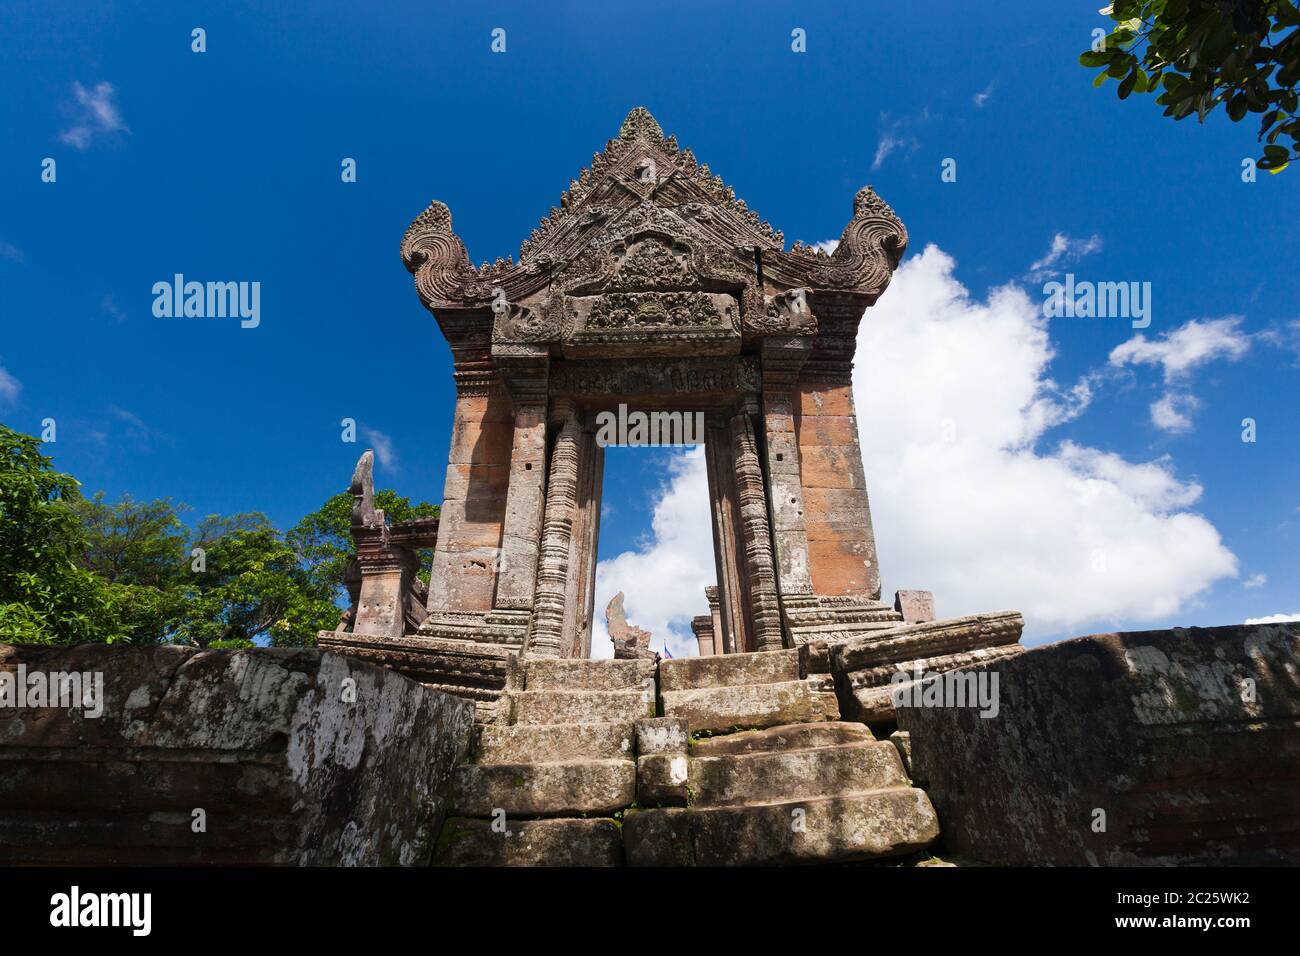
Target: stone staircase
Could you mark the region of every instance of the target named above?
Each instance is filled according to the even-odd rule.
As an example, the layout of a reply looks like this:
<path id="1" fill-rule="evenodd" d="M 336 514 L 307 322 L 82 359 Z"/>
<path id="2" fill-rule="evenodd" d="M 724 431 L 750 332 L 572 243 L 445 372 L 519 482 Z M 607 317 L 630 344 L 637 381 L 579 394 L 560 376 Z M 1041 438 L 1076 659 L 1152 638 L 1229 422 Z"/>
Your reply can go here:
<path id="1" fill-rule="evenodd" d="M 893 743 L 876 740 L 867 726 L 841 722 L 828 676 L 807 674 L 808 651 L 795 650 L 672 660 L 659 665 L 662 719 L 640 722 L 637 743 L 645 741 L 647 725 L 659 724 L 662 747 L 638 749 L 637 774 L 638 807 L 625 813 L 623 837 L 628 865 L 743 865 L 844 862 L 902 855 L 922 849 L 938 837 L 937 818 L 924 792 L 912 786 Z"/>
<path id="2" fill-rule="evenodd" d="M 661 661 L 512 659 L 494 723 L 478 726 L 469 761 L 454 770 L 446 820 L 434 861 L 441 865 L 736 865 L 857 861 L 907 854 L 931 844 L 939 835 L 935 814 L 926 795 L 911 785 L 893 743 L 877 741 L 865 725 L 841 722 L 830 675 L 808 673 L 809 650 L 800 649 Z"/>
<path id="3" fill-rule="evenodd" d="M 623 859 L 620 825 L 613 815 L 633 803 L 635 796 L 634 722 L 655 713 L 655 663 L 651 660 L 569 660 L 512 658 L 507 669 L 505 690 L 495 709 L 495 722 L 478 725 L 468 761 L 454 770 L 449 795 L 449 812 L 434 856 L 436 865 L 558 865 L 587 866 L 622 865 Z"/>

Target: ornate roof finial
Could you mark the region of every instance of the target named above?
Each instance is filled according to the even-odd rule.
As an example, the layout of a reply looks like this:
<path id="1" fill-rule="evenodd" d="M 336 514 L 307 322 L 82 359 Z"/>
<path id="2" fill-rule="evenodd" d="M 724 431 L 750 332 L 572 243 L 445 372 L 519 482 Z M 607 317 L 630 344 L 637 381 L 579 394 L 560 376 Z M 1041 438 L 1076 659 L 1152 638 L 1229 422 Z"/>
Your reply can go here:
<path id="1" fill-rule="evenodd" d="M 643 107 L 638 106 L 629 112 L 620 129 L 619 136 L 621 140 L 629 141 L 638 138 L 643 138 L 658 143 L 664 140 L 662 129 L 652 115 Z"/>

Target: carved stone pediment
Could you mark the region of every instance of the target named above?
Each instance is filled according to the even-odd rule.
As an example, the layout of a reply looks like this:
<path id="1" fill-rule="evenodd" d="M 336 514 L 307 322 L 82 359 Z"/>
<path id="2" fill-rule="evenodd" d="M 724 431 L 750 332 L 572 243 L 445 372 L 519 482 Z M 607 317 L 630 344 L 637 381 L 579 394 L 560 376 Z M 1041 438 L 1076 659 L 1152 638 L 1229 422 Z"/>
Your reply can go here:
<path id="1" fill-rule="evenodd" d="M 867 186 L 854 197 L 853 214 L 833 254 L 799 244 L 787 250 L 781 233 L 759 218 L 724 182 L 662 130 L 650 114 L 639 107 L 628 114 L 618 134 L 592 160 L 521 247 L 518 260 L 506 258 L 474 268 L 462 241 L 455 235 L 447 207 L 434 201 L 411 225 L 402 241 L 402 256 L 424 304 L 436 313 L 445 333 L 455 312 L 479 313 L 492 308 L 492 342 L 581 344 L 592 328 L 585 320 L 596 311 L 601 337 L 586 342 L 672 341 L 660 334 L 707 325 L 713 338 L 692 332 L 676 341 L 722 349 L 728 325 L 747 341 L 771 335 L 816 335 L 838 362 L 851 361 L 856 317 L 884 290 L 907 245 L 907 232 L 891 208 Z M 599 296 L 675 293 L 732 296 L 729 322 L 684 322 L 680 316 L 700 314 L 698 309 L 645 297 L 632 302 L 608 298 L 598 308 L 586 300 Z"/>

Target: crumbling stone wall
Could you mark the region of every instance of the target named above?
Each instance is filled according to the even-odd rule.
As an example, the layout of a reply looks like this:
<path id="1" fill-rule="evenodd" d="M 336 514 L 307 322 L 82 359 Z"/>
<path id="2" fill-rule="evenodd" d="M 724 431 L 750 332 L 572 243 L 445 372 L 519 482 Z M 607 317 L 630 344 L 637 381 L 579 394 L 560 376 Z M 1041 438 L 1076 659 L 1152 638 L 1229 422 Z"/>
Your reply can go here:
<path id="1" fill-rule="evenodd" d="M 394 672 L 316 649 L 213 651 L 173 646 L 141 648 L 104 646 L 50 647 L 0 645 L 0 676 L 60 672 L 102 674 L 102 715 L 94 708 L 0 707 L 0 864 L 83 865 L 108 864 L 198 864 L 415 865 L 428 863 L 444 814 L 442 791 L 453 766 L 468 750 L 474 704 L 424 687 Z"/>
<path id="2" fill-rule="evenodd" d="M 1300 863 L 1300 624 L 1179 629 L 1094 635 L 1035 649 L 970 671 L 998 673 L 1000 702 L 996 717 L 982 719 L 969 707 L 899 707 L 898 727 L 910 733 L 913 776 L 934 801 L 949 851 L 1000 864 L 1125 865 Z"/>

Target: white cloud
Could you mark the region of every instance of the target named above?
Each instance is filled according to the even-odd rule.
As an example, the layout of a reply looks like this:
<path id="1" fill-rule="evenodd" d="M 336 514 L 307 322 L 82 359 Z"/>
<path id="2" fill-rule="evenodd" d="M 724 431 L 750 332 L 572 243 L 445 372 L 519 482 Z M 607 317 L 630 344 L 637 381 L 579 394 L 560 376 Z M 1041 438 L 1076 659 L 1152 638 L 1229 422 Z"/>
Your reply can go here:
<path id="1" fill-rule="evenodd" d="M 1115 347 L 1109 355 L 1110 364 L 1117 367 L 1129 364 L 1148 364 L 1162 366 L 1166 382 L 1173 381 L 1186 376 L 1199 366 L 1218 358 L 1234 361 L 1242 357 L 1250 347 L 1250 337 L 1240 331 L 1241 316 L 1233 316 L 1214 320 L 1191 320 L 1158 340 L 1150 340 L 1142 333 Z"/>
<path id="2" fill-rule="evenodd" d="M 1244 589 L 1257 589 L 1266 585 L 1268 581 L 1268 575 L 1263 573 L 1258 573 L 1247 578 L 1243 583 Z"/>
<path id="3" fill-rule="evenodd" d="M 613 650 L 604 619 L 605 606 L 620 591 L 624 591 L 628 622 L 652 632 L 651 647 L 660 651 L 666 643 L 673 656 L 697 654 L 698 647 L 690 627 L 690 618 L 709 613 L 704 588 L 715 583 L 716 573 L 713 552 L 712 522 L 703 448 L 699 446 L 668 457 L 668 476 L 653 504 L 652 531 L 642 547 L 598 562 L 593 620 L 592 657 L 612 657 Z"/>
<path id="4" fill-rule="evenodd" d="M 1202 486 L 1179 478 L 1168 455 L 1146 463 L 1066 440 L 1049 449 L 1040 448 L 1045 431 L 1084 414 L 1092 397 L 1093 378 L 1062 388 L 1047 375 L 1053 355 L 1048 323 L 1036 301 L 1014 284 L 997 289 L 977 303 L 954 277 L 954 260 L 933 245 L 902 265 L 886 293 L 860 324 L 853 387 L 886 596 L 903 587 L 930 588 L 943 617 L 1011 608 L 1024 612 L 1031 641 L 1100 624 L 1113 626 L 1169 618 L 1195 601 L 1214 581 L 1237 574 L 1237 560 L 1208 520 L 1187 510 L 1201 498 Z M 653 504 L 653 532 L 644 546 L 598 564 L 592 655 L 611 656 L 602 611 L 615 592 L 625 591 L 629 621 L 651 631 L 656 649 L 667 635 L 673 654 L 695 652 L 689 619 L 708 610 L 702 589 L 716 580 L 704 458 L 698 449 L 674 457 L 668 480 Z"/>
<path id="5" fill-rule="evenodd" d="M 15 403 L 17 400 L 22 388 L 20 381 L 0 365 L 0 403 L 8 405 Z"/>
<path id="6" fill-rule="evenodd" d="M 1057 232 L 1054 236 L 1048 252 L 1030 266 L 1027 279 L 1032 282 L 1039 282 L 1058 272 L 1063 268 L 1089 255 L 1101 250 L 1103 246 L 1102 238 L 1095 234 L 1086 238 L 1073 238 L 1064 233 Z"/>
<path id="7" fill-rule="evenodd" d="M 833 254 L 838 247 L 840 239 L 829 239 L 813 243 L 804 243 L 811 248 L 822 251 L 828 255 Z"/>
<path id="8" fill-rule="evenodd" d="M 1152 422 L 1157 428 L 1175 434 L 1187 433 L 1193 425 L 1189 415 L 1200 407 L 1200 401 L 1187 390 L 1186 383 L 1195 369 L 1218 358 L 1234 361 L 1242 357 L 1250 348 L 1250 336 L 1240 331 L 1241 317 L 1233 316 L 1214 320 L 1192 320 L 1154 341 L 1140 333 L 1116 347 L 1110 352 L 1109 361 L 1112 367 L 1144 364 L 1162 367 L 1166 384 L 1170 386 L 1150 408 Z"/>
<path id="9" fill-rule="evenodd" d="M 982 108 L 991 97 L 995 87 L 995 83 L 990 81 L 990 84 L 982 91 L 974 95 L 973 100 L 974 105 L 978 108 Z"/>
<path id="10" fill-rule="evenodd" d="M 360 430 L 363 438 L 373 449 L 377 463 L 383 468 L 394 471 L 398 471 L 398 460 L 391 436 L 365 425 L 361 425 Z"/>
<path id="11" fill-rule="evenodd" d="M 0 241 L 0 257 L 9 260 L 18 264 L 24 264 L 26 260 L 23 252 L 15 246 L 7 242 Z"/>
<path id="12" fill-rule="evenodd" d="M 1112 453 L 1066 441 L 1049 450 L 1038 447 L 1046 429 L 1083 413 L 1091 396 L 1089 381 L 1064 390 L 1047 376 L 1053 354 L 1046 321 L 1038 304 L 1016 285 L 993 290 L 985 302 L 975 302 L 953 275 L 955 262 L 933 245 L 901 266 L 889 289 L 860 325 L 855 367 L 854 392 L 886 594 L 905 586 L 931 589 L 943 617 L 1012 607 L 1026 614 L 1028 636 L 1048 636 L 1096 624 L 1157 620 L 1179 612 L 1218 579 L 1236 574 L 1237 562 L 1210 521 L 1185 510 L 1201 496 L 1200 486 L 1177 479 L 1170 459 L 1134 463 Z"/>
<path id="13" fill-rule="evenodd" d="M 872 164 L 872 170 L 879 170 L 889 156 L 896 152 L 903 151 L 912 152 L 920 148 L 920 142 L 911 131 L 916 126 L 930 119 L 928 110 L 923 110 L 917 116 L 909 117 L 891 118 L 888 113 L 882 113 L 880 118 L 883 129 Z"/>
<path id="14" fill-rule="evenodd" d="M 115 90 L 111 83 L 101 81 L 90 90 L 77 83 L 73 83 L 73 93 L 76 103 L 71 109 L 74 124 L 59 134 L 60 141 L 82 151 L 86 150 L 98 136 L 129 131 L 114 100 Z"/>
<path id="15" fill-rule="evenodd" d="M 1176 434 L 1186 433 L 1192 429 L 1192 422 L 1188 413 L 1195 411 L 1201 404 L 1192 394 L 1169 391 L 1150 406 L 1151 419 L 1156 428 Z"/>
<path id="16" fill-rule="evenodd" d="M 1280 613 L 1258 618 L 1249 618 L 1244 622 L 1246 625 L 1269 624 L 1273 624 L 1293 622 L 1300 622 L 1300 612 L 1293 612 L 1291 613 Z"/>

